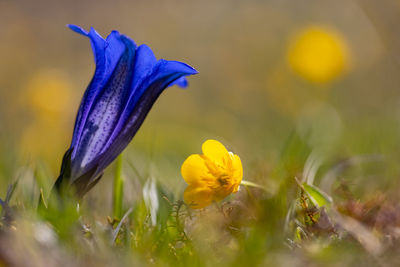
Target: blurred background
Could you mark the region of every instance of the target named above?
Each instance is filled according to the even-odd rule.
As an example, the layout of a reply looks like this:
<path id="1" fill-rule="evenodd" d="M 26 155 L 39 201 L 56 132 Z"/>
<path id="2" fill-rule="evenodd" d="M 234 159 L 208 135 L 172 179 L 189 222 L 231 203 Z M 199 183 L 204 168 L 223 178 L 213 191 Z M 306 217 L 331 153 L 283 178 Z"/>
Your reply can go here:
<path id="1" fill-rule="evenodd" d="M 360 198 L 376 191 L 396 192 L 399 187 L 400 133 L 400 52 L 400 3 L 396 1 L 344 1 L 235 0 L 203 1 L 173 0 L 153 1 L 32 1 L 0 0 L 0 196 L 5 194 L 7 184 L 23 173 L 25 177 L 40 176 L 49 177 L 48 188 L 57 177 L 63 153 L 69 147 L 75 117 L 80 99 L 94 72 L 94 62 L 89 40 L 70 31 L 65 24 L 76 24 L 88 29 L 92 26 L 105 38 L 114 29 L 131 37 L 138 44 L 147 43 L 158 57 L 186 62 L 198 70 L 200 74 L 189 78 L 189 87 L 184 90 L 172 86 L 162 94 L 124 155 L 127 186 L 135 187 L 135 180 L 139 175 L 143 181 L 152 176 L 179 197 L 186 186 L 180 175 L 180 166 L 188 155 L 200 152 L 202 142 L 208 139 L 217 139 L 242 158 L 246 179 L 273 187 L 277 182 L 270 177 L 290 137 L 294 134 L 308 144 L 323 166 L 328 169 L 340 160 L 359 155 L 379 155 L 380 161 L 359 166 L 349 174 L 343 174 Z M 98 186 L 89 194 L 89 198 L 100 200 L 110 209 L 112 165 Z M 32 190 L 33 179 L 25 179 L 27 190 Z M 126 198 L 134 198 L 135 194 L 127 189 Z"/>

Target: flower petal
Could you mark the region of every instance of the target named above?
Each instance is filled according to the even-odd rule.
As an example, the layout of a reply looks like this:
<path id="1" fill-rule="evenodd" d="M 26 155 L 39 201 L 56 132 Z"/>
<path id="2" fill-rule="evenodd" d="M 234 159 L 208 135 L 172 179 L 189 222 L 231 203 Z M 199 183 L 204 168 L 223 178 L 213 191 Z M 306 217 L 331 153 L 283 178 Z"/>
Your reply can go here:
<path id="1" fill-rule="evenodd" d="M 190 207 L 194 209 L 198 209 L 203 208 L 211 204 L 213 200 L 213 191 L 210 189 L 206 187 L 199 187 L 197 186 L 189 185 L 186 189 L 184 193 L 184 200 Z"/>
<path id="2" fill-rule="evenodd" d="M 152 73 L 157 60 L 152 51 L 147 45 L 140 45 L 136 51 L 132 82 L 129 96 L 126 97 L 127 101 L 116 125 L 115 125 L 113 133 L 111 134 L 107 144 L 104 145 L 101 153 L 103 153 L 108 149 L 111 144 L 121 132 L 122 128 L 126 125 L 129 118 L 137 102 L 138 96 L 143 94 L 143 91 L 147 88 L 139 88 L 140 84 Z"/>
<path id="3" fill-rule="evenodd" d="M 234 186 L 233 193 L 237 192 L 240 184 L 242 180 L 243 176 L 243 169 L 241 161 L 239 156 L 235 155 L 233 155 L 232 158 L 233 176 L 233 182 Z"/>
<path id="4" fill-rule="evenodd" d="M 188 82 L 186 78 L 184 77 L 182 77 L 178 79 L 175 82 L 171 83 L 170 87 L 171 86 L 176 85 L 182 88 L 186 88 L 188 86 Z"/>
<path id="5" fill-rule="evenodd" d="M 131 91 L 131 74 L 133 70 L 135 53 L 135 45 L 126 37 L 119 34 L 120 42 L 124 44 L 125 49 L 114 69 L 107 79 L 107 82 L 96 95 L 91 104 L 91 108 L 82 127 L 83 129 L 73 154 L 73 175 L 77 176 L 89 169 L 93 166 L 93 160 L 98 157 L 101 151 L 107 143 L 114 129 L 117 124 Z M 113 38 L 118 38 L 115 34 Z M 113 40 L 111 37 L 107 39 Z M 76 172 L 79 168 L 80 172 Z"/>
<path id="6" fill-rule="evenodd" d="M 208 169 L 202 156 L 198 154 L 192 154 L 186 159 L 182 165 L 181 170 L 181 174 L 186 183 L 190 185 L 196 185 L 203 184 L 201 183 L 205 180 L 204 178 L 208 177 L 212 180 L 213 178 L 209 173 Z"/>
<path id="7" fill-rule="evenodd" d="M 68 25 L 69 28 L 77 33 L 85 36 L 90 38 L 91 43 L 93 52 L 95 57 L 95 63 L 99 65 L 104 65 L 105 58 L 104 55 L 104 51 L 107 46 L 107 45 L 106 41 L 102 38 L 100 34 L 98 34 L 92 27 L 89 32 L 86 31 L 82 28 L 78 26 L 74 25 Z"/>
<path id="8" fill-rule="evenodd" d="M 212 161 L 217 163 L 222 166 L 225 165 L 223 161 L 224 157 L 229 153 L 227 150 L 224 145 L 223 145 L 219 142 L 215 140 L 208 140 L 203 143 L 202 148 L 203 154 L 207 157 Z"/>
<path id="9" fill-rule="evenodd" d="M 111 163 L 123 150 L 127 146 L 142 124 L 148 113 L 156 100 L 166 87 L 176 80 L 184 76 L 197 73 L 198 72 L 186 64 L 180 62 L 174 61 L 159 60 L 154 68 L 152 73 L 144 79 L 140 87 L 136 89 L 129 99 L 126 108 L 120 118 L 121 123 L 116 126 L 112 135 L 109 139 L 102 152 L 96 160 L 99 165 L 99 170 L 103 169 Z"/>
<path id="10" fill-rule="evenodd" d="M 113 71 L 120 62 L 119 62 L 122 56 L 126 51 L 127 46 L 134 51 L 136 50 L 136 45 L 134 41 L 124 35 L 121 34 L 117 31 L 113 31 L 107 36 L 106 41 L 107 45 L 104 52 L 105 61 L 105 65 L 104 76 L 106 79 L 111 76 Z"/>
<path id="11" fill-rule="evenodd" d="M 135 63 L 134 74 L 132 82 L 132 86 L 136 89 L 142 82 L 142 81 L 152 73 L 155 65 L 157 64 L 157 60 L 154 54 L 151 49 L 147 45 L 143 44 L 138 47 L 136 53 Z"/>
<path id="12" fill-rule="evenodd" d="M 104 89 L 106 84 L 112 75 L 117 64 L 125 50 L 126 46 L 122 40 L 121 36 L 117 31 L 113 31 L 107 38 L 105 41 L 92 27 L 89 33 L 75 25 L 68 25 L 71 30 L 90 38 L 93 51 L 95 57 L 96 69 L 94 76 L 85 93 L 81 102 L 74 128 L 73 138 L 71 144 L 71 148 L 75 148 L 79 146 L 83 134 L 83 130 L 86 124 L 89 112 L 91 112 L 95 101 Z M 128 40 L 129 45 L 135 49 L 137 45 L 132 41 L 124 36 L 124 39 Z M 79 151 L 78 149 L 74 149 L 72 156 L 73 159 Z"/>

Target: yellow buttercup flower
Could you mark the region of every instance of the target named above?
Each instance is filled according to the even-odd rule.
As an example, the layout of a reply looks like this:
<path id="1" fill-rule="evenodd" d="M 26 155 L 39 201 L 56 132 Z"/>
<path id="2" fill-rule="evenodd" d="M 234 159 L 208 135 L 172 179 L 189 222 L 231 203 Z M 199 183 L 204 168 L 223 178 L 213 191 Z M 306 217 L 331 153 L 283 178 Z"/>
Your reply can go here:
<path id="1" fill-rule="evenodd" d="M 293 39 L 289 46 L 287 56 L 289 64 L 301 77 L 312 82 L 319 83 L 327 83 L 341 75 L 349 68 L 350 60 L 348 46 L 341 34 L 332 29 L 316 26 L 310 26 L 297 34 Z"/>
<path id="2" fill-rule="evenodd" d="M 203 154 L 194 154 L 189 156 L 184 162 L 181 168 L 181 175 L 188 185 L 184 193 L 184 201 L 193 208 L 199 209 L 208 206 L 214 201 L 220 201 L 232 193 L 236 193 L 242 180 L 243 174 L 243 170 L 240 158 L 236 155 L 229 151 L 219 142 L 215 140 L 208 140 L 203 143 L 202 148 Z"/>

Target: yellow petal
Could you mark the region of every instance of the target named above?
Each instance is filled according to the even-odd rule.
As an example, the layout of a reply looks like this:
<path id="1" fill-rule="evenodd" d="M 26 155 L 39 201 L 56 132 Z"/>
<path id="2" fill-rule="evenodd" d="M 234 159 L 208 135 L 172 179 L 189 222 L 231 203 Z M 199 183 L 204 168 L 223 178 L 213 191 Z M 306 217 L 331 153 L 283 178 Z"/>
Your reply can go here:
<path id="1" fill-rule="evenodd" d="M 233 155 L 232 160 L 233 174 L 233 178 L 234 182 L 233 183 L 237 185 L 235 189 L 234 188 L 234 192 L 237 192 L 238 186 L 241 182 L 243 177 L 243 169 L 241 161 L 239 156 L 235 155 Z"/>
<path id="2" fill-rule="evenodd" d="M 220 187 L 216 189 L 214 189 L 214 200 L 219 202 L 220 201 L 224 199 L 232 193 L 234 188 L 231 186 L 227 187 Z"/>
<path id="3" fill-rule="evenodd" d="M 219 165 L 223 165 L 223 159 L 224 157 L 228 152 L 224 145 L 223 145 L 219 142 L 215 140 L 208 140 L 203 143 L 202 148 L 203 154 L 207 157 L 212 161 L 218 163 Z"/>
<path id="4" fill-rule="evenodd" d="M 201 184 L 204 179 L 204 178 L 208 176 L 208 169 L 205 164 L 204 160 L 201 155 L 197 154 L 192 154 L 186 159 L 182 165 L 181 170 L 181 174 L 186 183 L 191 184 Z"/>
<path id="5" fill-rule="evenodd" d="M 211 204 L 213 199 L 213 194 L 212 190 L 206 187 L 201 187 L 197 186 L 189 185 L 186 189 L 184 193 L 184 200 L 190 207 L 194 209 L 198 209 L 203 208 Z"/>

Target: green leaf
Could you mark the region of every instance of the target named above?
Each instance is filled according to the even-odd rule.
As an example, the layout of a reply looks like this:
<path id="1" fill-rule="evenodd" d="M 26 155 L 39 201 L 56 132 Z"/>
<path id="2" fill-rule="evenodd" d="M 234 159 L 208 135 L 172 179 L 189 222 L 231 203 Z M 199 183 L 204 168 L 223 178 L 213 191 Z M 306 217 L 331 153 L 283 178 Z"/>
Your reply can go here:
<path id="1" fill-rule="evenodd" d="M 319 207 L 321 207 L 329 204 L 332 202 L 332 198 L 324 192 L 315 186 L 305 183 L 302 184 L 304 190 L 308 195 L 313 204 Z"/>

